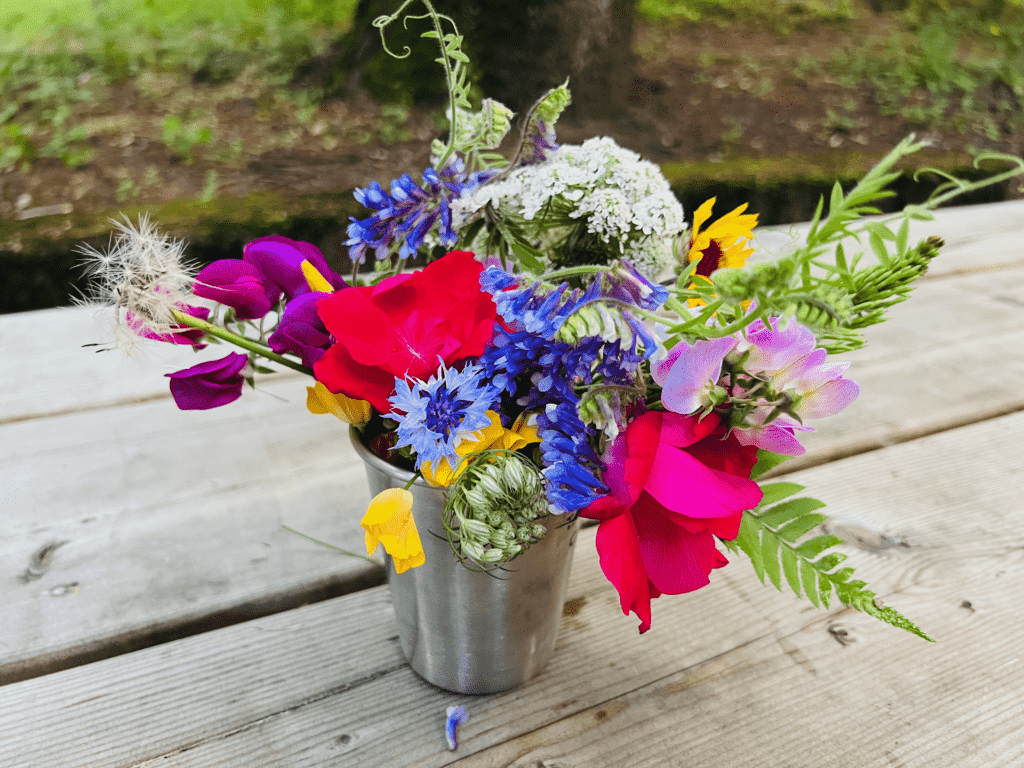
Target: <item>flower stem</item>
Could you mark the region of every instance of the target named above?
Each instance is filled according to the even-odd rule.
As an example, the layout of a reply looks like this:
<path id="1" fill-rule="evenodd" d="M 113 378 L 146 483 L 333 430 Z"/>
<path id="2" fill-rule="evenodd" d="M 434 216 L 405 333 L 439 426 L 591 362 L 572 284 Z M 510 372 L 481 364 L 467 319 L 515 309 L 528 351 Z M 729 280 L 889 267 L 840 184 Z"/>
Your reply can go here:
<path id="1" fill-rule="evenodd" d="M 733 323 L 720 328 L 712 329 L 715 335 L 708 338 L 714 338 L 723 337 L 729 335 L 745 328 L 757 320 L 762 318 L 766 313 L 767 307 L 760 307 L 754 312 L 745 314 Z"/>
<path id="2" fill-rule="evenodd" d="M 540 279 L 547 281 L 553 278 L 560 278 L 596 274 L 601 272 L 607 270 L 606 266 L 583 265 L 581 266 L 570 267 L 546 273 Z"/>
<path id="3" fill-rule="evenodd" d="M 234 333 L 221 327 L 179 311 L 173 311 L 174 318 L 180 323 L 201 330 L 205 333 L 209 334 L 285 366 L 306 374 L 310 376 L 315 376 L 313 370 L 299 363 L 274 352 L 268 347 L 260 343 Z"/>
<path id="4" fill-rule="evenodd" d="M 345 550 L 325 542 L 319 540 L 302 533 L 287 526 L 282 525 L 283 528 L 288 531 L 315 543 L 335 550 L 341 553 L 363 559 L 376 564 L 378 562 L 369 557 Z"/>

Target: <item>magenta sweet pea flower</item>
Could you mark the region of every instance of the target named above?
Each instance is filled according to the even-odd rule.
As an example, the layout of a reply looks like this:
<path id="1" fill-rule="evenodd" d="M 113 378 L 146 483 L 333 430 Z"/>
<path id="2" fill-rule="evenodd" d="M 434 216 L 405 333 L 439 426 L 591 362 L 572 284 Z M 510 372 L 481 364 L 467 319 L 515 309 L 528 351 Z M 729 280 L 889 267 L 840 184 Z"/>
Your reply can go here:
<path id="1" fill-rule="evenodd" d="M 234 308 L 237 318 L 241 320 L 257 319 L 266 315 L 281 297 L 281 292 L 277 285 L 271 282 L 254 266 L 238 259 L 223 259 L 212 263 L 199 272 L 196 278 L 193 290 L 195 294 Z"/>
<path id="2" fill-rule="evenodd" d="M 662 403 L 667 410 L 684 415 L 695 413 L 711 404 L 710 394 L 716 387 L 721 376 L 724 358 L 739 342 L 734 338 L 726 337 L 712 340 L 698 340 L 692 347 L 684 341 L 677 342 L 665 360 L 652 364 L 651 370 L 653 379 L 663 388 Z"/>
<path id="3" fill-rule="evenodd" d="M 296 241 L 286 237 L 274 235 L 257 239 L 246 244 L 243 251 L 243 261 L 255 267 L 265 278 L 267 282 L 273 285 L 290 300 L 300 295 L 311 292 L 311 288 L 301 270 L 301 262 L 307 261 L 337 290 L 346 287 L 345 280 L 331 270 L 320 250 L 309 242 Z"/>
<path id="4" fill-rule="evenodd" d="M 247 356 L 239 353 L 231 353 L 222 359 L 201 363 L 186 369 L 165 375 L 171 379 L 170 390 L 177 405 L 181 410 L 205 410 L 225 405 L 232 402 L 240 397 L 244 379 L 243 371 L 248 361 Z"/>
<path id="5" fill-rule="evenodd" d="M 739 445 L 733 434 L 725 438 L 725 429 L 715 413 L 700 419 L 669 412 L 647 411 L 631 422 L 610 446 L 604 457 L 607 469 L 602 478 L 611 492 L 582 509 L 581 516 L 600 521 L 596 541 L 602 571 L 617 589 L 624 614 L 633 611 L 640 620 L 641 634 L 651 628 L 651 600 L 663 594 L 677 594 L 696 590 L 708 584 L 710 571 L 729 562 L 715 547 L 715 537 L 732 540 L 737 535 L 744 510 L 753 508 L 761 501 L 762 491 L 748 476 L 756 462 L 756 448 Z"/>
<path id="6" fill-rule="evenodd" d="M 327 348 L 332 342 L 332 337 L 317 313 L 316 305 L 319 300 L 328 294 L 316 292 L 301 295 L 289 302 L 274 333 L 269 338 L 269 345 L 276 353 L 288 352 L 300 355 L 304 365 L 311 367 L 323 356 Z"/>

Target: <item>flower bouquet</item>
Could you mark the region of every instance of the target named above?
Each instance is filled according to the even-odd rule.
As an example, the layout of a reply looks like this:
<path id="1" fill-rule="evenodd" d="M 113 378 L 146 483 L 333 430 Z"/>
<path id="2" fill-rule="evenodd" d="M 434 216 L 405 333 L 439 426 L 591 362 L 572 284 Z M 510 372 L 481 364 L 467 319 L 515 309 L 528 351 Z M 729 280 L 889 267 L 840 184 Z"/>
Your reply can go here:
<path id="1" fill-rule="evenodd" d="M 884 320 L 887 308 L 905 299 L 942 244 L 935 238 L 911 244 L 907 226 L 953 196 L 1022 172 L 1024 165 L 973 184 L 950 177 L 928 201 L 885 220 L 867 219 L 898 174 L 895 164 L 924 146 L 909 137 L 845 194 L 837 183 L 827 206 L 821 200 L 805 237 L 774 260 L 748 265 L 757 217 L 742 206 L 713 221 L 714 198 L 696 209 L 688 231 L 682 209 L 657 167 L 605 137 L 566 147 L 556 144 L 555 123 L 571 99 L 567 83 L 546 93 L 522 118 L 509 156 L 497 152 L 512 128 L 513 114 L 498 102 L 471 103 L 460 37 L 452 21 L 424 2 L 451 93 L 447 142 L 436 141 L 421 185 L 406 173 L 386 188 L 375 182 L 355 193 L 369 213 L 348 226 L 353 273 L 349 282 L 334 272 L 316 246 L 272 235 L 247 244 L 241 258 L 217 261 L 195 274 L 182 263 L 182 247 L 147 224 L 124 225 L 109 252 L 88 251 L 98 301 L 116 307 L 118 341 L 128 347 L 141 337 L 182 346 L 228 341 L 242 350 L 168 375 L 173 399 L 182 410 L 221 407 L 240 397 L 245 382 L 282 366 L 309 374 L 307 410 L 347 421 L 376 493 L 362 522 L 368 553 L 384 546 L 397 613 L 424 611 L 425 595 L 456 589 L 457 579 L 471 579 L 450 622 L 455 600 L 438 603 L 431 632 L 399 615 L 406 654 L 431 653 L 460 668 L 438 683 L 459 690 L 483 690 L 465 681 L 465 666 L 518 625 L 522 643 L 493 652 L 472 675 L 485 676 L 497 657 L 523 656 L 519 675 L 501 679 L 499 689 L 523 680 L 544 661 L 522 649 L 539 645 L 527 622 L 545 626 L 544 654 L 554 645 L 576 518 L 596 521 L 599 564 L 643 634 L 652 628 L 652 599 L 701 589 L 732 555 L 747 555 L 760 578 L 827 608 L 832 599 L 930 639 L 841 565 L 840 538 L 818 532 L 824 505 L 790 482 L 759 485 L 756 478 L 804 449 L 799 440 L 815 419 L 841 412 L 860 391 L 833 355 L 862 346 L 861 329 Z M 529 595 L 552 594 L 542 618 L 496 611 L 479 601 L 519 602 L 507 592 L 518 578 Z M 482 623 L 502 624 L 471 647 L 465 645 Z M 454 634 L 443 649 L 422 651 L 437 633 Z M 382 34 L 411 2 L 376 22 Z M 428 657 L 413 666 L 436 683 Z M 428 260 L 420 271 L 403 269 L 414 255 Z M 365 281 L 358 269 L 372 257 L 376 271 Z M 418 584 L 418 597 L 398 597 L 408 584 Z M 557 538 L 556 555 L 542 553 Z"/>

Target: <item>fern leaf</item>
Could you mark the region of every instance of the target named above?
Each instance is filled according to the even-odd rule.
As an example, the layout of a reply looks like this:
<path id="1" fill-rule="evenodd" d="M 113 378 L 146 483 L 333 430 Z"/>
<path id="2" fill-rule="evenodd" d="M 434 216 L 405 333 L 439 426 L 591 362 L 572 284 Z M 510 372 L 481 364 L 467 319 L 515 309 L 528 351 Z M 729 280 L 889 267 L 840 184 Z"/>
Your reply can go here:
<path id="1" fill-rule="evenodd" d="M 894 609 L 878 605 L 875 595 L 863 581 L 854 578 L 855 570 L 850 567 L 839 567 L 846 559 L 845 553 L 829 550 L 843 542 L 839 537 L 829 534 L 813 536 L 805 541 L 800 541 L 826 520 L 826 516 L 816 511 L 825 505 L 813 497 L 789 498 L 803 489 L 799 484 L 780 482 L 764 486 L 762 503 L 755 509 L 744 512 L 736 539 L 726 544 L 733 553 L 740 549 L 750 558 L 758 578 L 765 584 L 765 576 L 781 592 L 783 580 L 797 597 L 805 596 L 814 606 L 828 608 L 833 594 L 845 605 L 869 614 L 880 620 L 931 641 L 919 627 Z"/>

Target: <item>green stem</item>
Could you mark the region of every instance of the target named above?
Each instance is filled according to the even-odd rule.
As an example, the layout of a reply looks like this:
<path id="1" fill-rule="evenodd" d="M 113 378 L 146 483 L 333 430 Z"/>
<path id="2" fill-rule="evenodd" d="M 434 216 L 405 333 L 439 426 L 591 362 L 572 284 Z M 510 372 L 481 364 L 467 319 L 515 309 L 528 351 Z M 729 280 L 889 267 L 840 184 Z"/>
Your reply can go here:
<path id="1" fill-rule="evenodd" d="M 560 278 L 596 274 L 609 269 L 605 266 L 583 265 L 579 266 L 565 268 L 546 273 L 541 276 L 541 280 L 548 281 L 554 278 Z"/>
<path id="2" fill-rule="evenodd" d="M 179 311 L 173 311 L 173 316 L 180 323 L 201 330 L 205 333 L 228 342 L 285 366 L 306 374 L 310 376 L 315 376 L 313 370 L 295 361 L 273 352 L 270 348 L 260 343 L 229 331 L 221 327 Z"/>
<path id="3" fill-rule="evenodd" d="M 767 311 L 767 307 L 759 307 L 755 312 L 746 314 L 727 326 L 715 329 L 710 329 L 715 335 L 708 338 L 717 338 L 730 335 L 748 326 L 765 315 Z"/>
<path id="4" fill-rule="evenodd" d="M 302 533 L 287 526 L 281 525 L 285 530 L 302 537 L 317 544 L 333 549 L 341 553 L 363 559 L 375 564 L 379 564 L 371 558 L 363 555 L 345 550 L 325 542 L 319 540 Z"/>
<path id="5" fill-rule="evenodd" d="M 416 480 L 422 477 L 421 471 L 417 471 L 410 479 L 404 487 L 403 490 L 408 490 Z"/>

